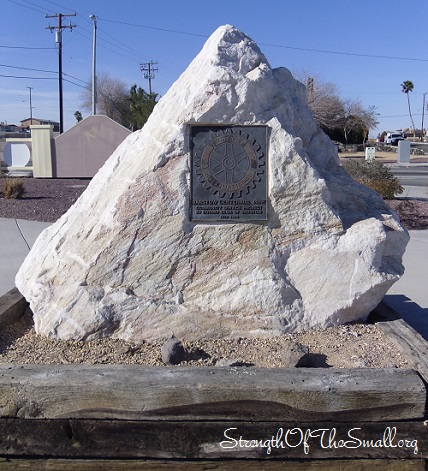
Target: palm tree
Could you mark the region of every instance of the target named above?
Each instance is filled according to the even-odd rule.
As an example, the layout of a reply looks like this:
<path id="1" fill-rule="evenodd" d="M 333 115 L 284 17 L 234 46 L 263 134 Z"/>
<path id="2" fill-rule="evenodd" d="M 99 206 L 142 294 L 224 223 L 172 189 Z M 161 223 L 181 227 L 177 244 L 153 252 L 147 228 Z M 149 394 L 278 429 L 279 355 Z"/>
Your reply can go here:
<path id="1" fill-rule="evenodd" d="M 414 85 L 412 81 L 405 81 L 401 84 L 402 88 L 402 92 L 406 94 L 407 97 L 409 114 L 412 123 L 413 129 L 413 133 L 414 139 L 415 141 L 415 127 L 411 111 L 409 96 L 409 92 L 413 92 Z"/>

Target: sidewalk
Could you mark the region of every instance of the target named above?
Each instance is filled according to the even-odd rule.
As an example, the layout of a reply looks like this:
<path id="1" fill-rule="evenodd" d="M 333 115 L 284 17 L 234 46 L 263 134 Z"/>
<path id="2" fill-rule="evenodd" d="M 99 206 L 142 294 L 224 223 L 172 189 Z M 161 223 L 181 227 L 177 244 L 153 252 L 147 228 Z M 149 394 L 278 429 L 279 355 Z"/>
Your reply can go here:
<path id="1" fill-rule="evenodd" d="M 410 236 L 410 240 L 403 258 L 403 264 L 405 267 L 405 272 L 401 279 L 394 284 L 385 296 L 384 301 L 392 307 L 410 326 L 414 328 L 428 341 L 428 292 L 427 288 L 428 272 L 428 230 L 413 230 L 409 232 Z M 419 199 L 428 199 L 428 189 L 425 187 L 409 186 L 405 186 L 400 198 Z"/>
<path id="2" fill-rule="evenodd" d="M 394 284 L 385 296 L 384 301 L 392 307 L 410 326 L 414 328 L 428 341 L 428 292 L 427 288 L 428 272 L 428 230 L 422 231 L 408 231 L 411 238 L 403 258 L 403 263 L 405 267 L 405 272 L 401 279 Z"/>
<path id="3" fill-rule="evenodd" d="M 50 223 L 11 219 L 0 218 L 0 238 L 1 242 L 0 249 L 0 297 L 15 286 L 14 279 L 17 272 L 28 252 L 38 236 L 44 228 L 48 227 Z"/>
<path id="4" fill-rule="evenodd" d="M 392 286 L 384 299 L 406 322 L 417 330 L 428 341 L 428 288 L 427 284 L 428 276 L 428 230 L 421 231 L 410 231 L 410 240 L 403 258 L 403 263 L 405 267 L 405 272 L 401 279 Z M 0 262 L 0 297 L 15 286 L 14 281 L 15 275 L 37 237 L 44 228 L 48 227 L 50 223 L 0 218 L 1 249 Z M 427 188 L 421 187 L 405 186 L 405 192 L 399 197 L 416 198 L 428 198 Z"/>
<path id="5" fill-rule="evenodd" d="M 428 188 L 424 187 L 416 186 L 406 186 L 408 185 L 404 186 L 403 185 L 404 191 L 402 194 L 398 195 L 399 198 L 418 199 L 424 200 L 428 200 Z"/>

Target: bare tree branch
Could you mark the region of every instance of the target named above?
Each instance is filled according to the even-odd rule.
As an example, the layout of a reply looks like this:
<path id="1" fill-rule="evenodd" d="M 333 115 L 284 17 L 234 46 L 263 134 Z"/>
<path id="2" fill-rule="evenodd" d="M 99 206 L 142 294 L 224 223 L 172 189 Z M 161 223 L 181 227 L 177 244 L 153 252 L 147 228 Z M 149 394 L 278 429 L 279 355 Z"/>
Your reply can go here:
<path id="1" fill-rule="evenodd" d="M 108 73 L 102 73 L 97 76 L 97 109 L 99 114 L 103 114 L 125 126 L 126 116 L 129 112 L 129 89 L 125 82 L 111 77 Z M 92 85 L 91 80 L 81 95 L 82 102 L 81 107 L 85 109 L 91 109 L 92 105 Z"/>

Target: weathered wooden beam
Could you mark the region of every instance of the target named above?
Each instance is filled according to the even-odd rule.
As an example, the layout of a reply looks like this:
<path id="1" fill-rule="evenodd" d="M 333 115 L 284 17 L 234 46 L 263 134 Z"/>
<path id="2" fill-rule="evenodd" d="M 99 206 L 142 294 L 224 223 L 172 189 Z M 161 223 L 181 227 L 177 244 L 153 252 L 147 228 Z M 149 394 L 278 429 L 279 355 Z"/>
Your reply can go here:
<path id="1" fill-rule="evenodd" d="M 347 422 L 351 420 L 367 421 L 405 420 L 422 418 L 425 412 L 426 390 L 422 380 L 414 370 L 392 369 L 322 369 L 302 368 L 278 369 L 231 367 L 224 368 L 216 367 L 193 368 L 189 367 L 149 367 L 122 365 L 5 365 L 0 365 L 0 416 L 27 418 L 86 418 L 174 420 L 271 420 L 322 421 L 329 420 Z"/>
<path id="2" fill-rule="evenodd" d="M 394 344 L 399 351 L 404 355 L 411 367 L 418 371 L 421 376 L 428 382 L 428 342 L 413 328 L 402 319 L 398 319 L 393 321 L 383 322 L 378 322 L 377 327 L 385 333 Z"/>
<path id="3" fill-rule="evenodd" d="M 292 460 L 288 461 L 266 460 L 196 461 L 139 460 L 75 460 L 31 459 L 0 459 L 0 471 L 98 471 L 102 470 L 115 471 L 160 471 L 165 470 L 188 471 L 253 471 L 261 469 L 271 471 L 425 471 L 425 465 L 423 460 L 338 460 L 322 460 L 300 461 Z"/>
<path id="4" fill-rule="evenodd" d="M 79 419 L 0 419 L 0 457 L 43 457 L 105 459 L 229 459 L 425 459 L 428 455 L 428 439 L 427 426 L 422 422 L 378 422 L 374 423 L 360 422 L 341 423 L 319 422 L 304 423 L 286 422 L 239 422 L 163 421 L 85 420 Z"/>
<path id="5" fill-rule="evenodd" d="M 18 320 L 23 314 L 28 304 L 23 295 L 19 292 L 17 288 L 14 288 L 9 291 L 0 297 L 0 328 L 3 328 L 8 325 Z"/>

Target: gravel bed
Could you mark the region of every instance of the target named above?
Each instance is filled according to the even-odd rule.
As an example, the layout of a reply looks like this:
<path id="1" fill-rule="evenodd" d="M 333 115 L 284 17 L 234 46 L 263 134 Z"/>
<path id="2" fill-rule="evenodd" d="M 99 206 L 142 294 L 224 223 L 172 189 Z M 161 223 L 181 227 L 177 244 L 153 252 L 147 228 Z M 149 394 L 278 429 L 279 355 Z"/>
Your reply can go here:
<path id="1" fill-rule="evenodd" d="M 402 225 L 408 230 L 421 230 L 428 229 L 428 191 L 426 200 L 420 200 L 400 198 L 390 201 L 388 201 L 388 205 L 399 215 Z"/>
<path id="2" fill-rule="evenodd" d="M 182 341 L 186 352 L 186 359 L 178 366 L 252 366 L 272 368 L 295 366 L 287 364 L 285 352 L 296 343 L 307 346 L 309 350 L 307 356 L 308 366 L 315 367 L 359 368 L 408 367 L 406 359 L 398 353 L 391 342 L 375 325 L 360 323 L 352 323 L 346 325 L 301 333 L 284 335 L 283 337 L 270 339 L 251 339 L 241 338 L 230 340 L 209 340 L 194 342 Z M 0 331 L 0 363 L 39 364 L 133 364 L 152 366 L 164 366 L 161 357 L 161 343 L 147 343 L 135 344 L 116 339 L 104 339 L 87 342 L 50 339 L 37 335 L 33 327 L 31 312 L 28 308 L 21 320 Z"/>
<path id="3" fill-rule="evenodd" d="M 34 221 L 49 222 L 54 222 L 68 210 L 86 188 L 91 180 L 87 179 L 47 179 L 21 178 L 24 184 L 25 192 L 21 199 L 6 199 L 0 194 L 0 217 L 21 219 Z M 0 191 L 1 191 L 5 177 L 0 177 Z"/>

